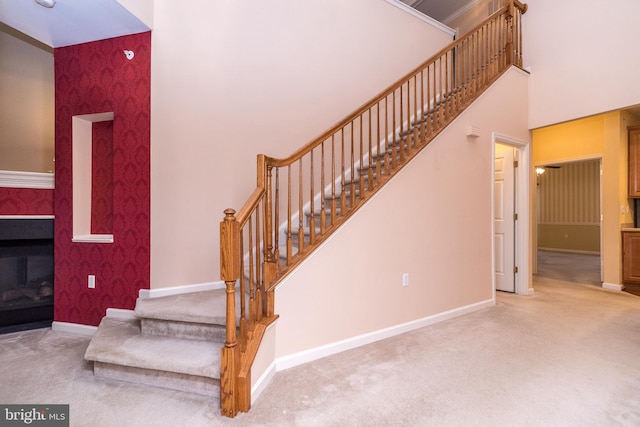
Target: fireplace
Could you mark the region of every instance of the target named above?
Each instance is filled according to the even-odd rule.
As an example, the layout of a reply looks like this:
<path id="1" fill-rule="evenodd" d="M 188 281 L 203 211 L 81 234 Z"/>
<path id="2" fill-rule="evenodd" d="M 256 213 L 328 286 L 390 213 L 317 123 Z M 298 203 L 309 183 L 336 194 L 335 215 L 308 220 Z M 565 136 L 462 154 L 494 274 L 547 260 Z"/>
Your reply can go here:
<path id="1" fill-rule="evenodd" d="M 0 333 L 4 333 L 40 327 L 49 326 L 53 319 L 53 280 L 54 276 L 53 247 L 53 219 L 0 219 Z"/>

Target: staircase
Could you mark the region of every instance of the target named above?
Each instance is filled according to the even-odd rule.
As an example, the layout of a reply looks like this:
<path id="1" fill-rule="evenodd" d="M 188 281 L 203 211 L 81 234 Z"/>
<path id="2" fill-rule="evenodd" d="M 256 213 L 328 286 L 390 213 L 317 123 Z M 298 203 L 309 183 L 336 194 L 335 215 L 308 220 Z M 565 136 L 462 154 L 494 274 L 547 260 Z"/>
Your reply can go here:
<path id="1" fill-rule="evenodd" d="M 138 299 L 135 310 L 135 318 L 127 319 L 104 317 L 86 351 L 85 359 L 93 363 L 94 375 L 100 378 L 130 382 L 209 396 L 218 396 L 220 388 L 220 356 L 225 337 L 225 290 L 216 290 L 149 299 Z"/>
<path id="2" fill-rule="evenodd" d="M 221 413 L 231 418 L 251 407 L 251 369 L 267 327 L 275 321 L 275 286 L 317 248 L 476 99 L 510 67 L 522 65 L 521 16 L 528 8 L 517 0 L 508 0 L 502 8 L 465 36 L 455 41 L 316 139 L 283 160 L 258 155 L 257 186 L 240 210 L 227 209 L 220 225 L 220 277 L 226 289 L 137 301 L 134 319 L 121 320 L 105 317 L 86 352 L 85 358 L 94 363 L 94 374 L 99 377 L 133 382 L 220 397 Z"/>

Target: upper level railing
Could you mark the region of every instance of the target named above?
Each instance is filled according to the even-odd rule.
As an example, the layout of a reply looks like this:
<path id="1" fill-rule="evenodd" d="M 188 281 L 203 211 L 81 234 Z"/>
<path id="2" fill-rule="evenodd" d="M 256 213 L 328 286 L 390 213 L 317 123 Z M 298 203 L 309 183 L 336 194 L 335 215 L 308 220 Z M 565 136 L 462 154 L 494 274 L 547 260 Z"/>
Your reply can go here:
<path id="1" fill-rule="evenodd" d="M 522 44 L 521 17 L 528 8 L 517 0 L 507 0 L 506 5 L 463 37 L 449 45 L 332 128 L 285 159 L 278 159 L 259 154 L 257 188 L 239 212 L 228 208 L 220 225 L 221 251 L 221 279 L 225 281 L 227 292 L 227 335 L 221 363 L 221 406 L 223 415 L 232 417 L 250 407 L 250 369 L 265 327 L 276 318 L 274 311 L 274 286 L 315 249 L 404 165 L 423 148 L 511 65 L 522 66 Z"/>

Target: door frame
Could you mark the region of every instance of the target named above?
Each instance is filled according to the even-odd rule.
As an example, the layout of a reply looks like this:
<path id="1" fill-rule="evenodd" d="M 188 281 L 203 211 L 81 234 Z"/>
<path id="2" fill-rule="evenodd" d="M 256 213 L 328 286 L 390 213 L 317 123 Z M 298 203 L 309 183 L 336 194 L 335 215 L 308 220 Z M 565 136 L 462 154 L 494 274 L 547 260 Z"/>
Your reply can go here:
<path id="1" fill-rule="evenodd" d="M 518 216 L 515 227 L 515 264 L 518 268 L 518 272 L 515 277 L 515 293 L 521 295 L 528 295 L 533 293 L 531 270 L 531 244 L 530 235 L 531 224 L 530 220 L 531 176 L 533 172 L 531 165 L 531 142 L 504 135 L 497 132 L 492 132 L 491 195 L 491 216 L 492 280 L 492 286 L 494 298 L 496 291 L 495 264 L 495 245 L 494 241 L 495 227 L 493 219 L 495 215 L 495 198 L 493 181 L 495 174 L 495 143 L 515 147 L 515 158 L 519 162 L 514 175 L 515 183 L 515 210 Z"/>

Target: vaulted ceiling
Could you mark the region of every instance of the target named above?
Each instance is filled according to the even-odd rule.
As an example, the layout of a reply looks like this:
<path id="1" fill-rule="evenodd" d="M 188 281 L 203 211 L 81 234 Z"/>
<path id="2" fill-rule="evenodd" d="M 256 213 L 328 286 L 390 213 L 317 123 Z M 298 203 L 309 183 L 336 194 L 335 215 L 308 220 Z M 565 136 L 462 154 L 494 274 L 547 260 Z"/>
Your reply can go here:
<path id="1" fill-rule="evenodd" d="M 42 2 L 56 3 L 52 8 L 43 7 L 34 0 L 0 0 L 0 22 L 50 47 L 59 47 L 135 33 L 149 30 L 151 24 L 143 22 L 121 3 L 136 4 L 130 0 L 42 0 Z M 428 16 L 446 24 L 447 20 L 468 7 L 484 0 L 400 0 Z M 141 0 L 148 3 L 153 0 Z"/>
<path id="2" fill-rule="evenodd" d="M 21 32 L 50 47 L 59 47 L 142 32 L 151 29 L 117 0 L 56 0 L 53 8 L 44 7 L 32 0 L 0 0 L 0 22 Z"/>

